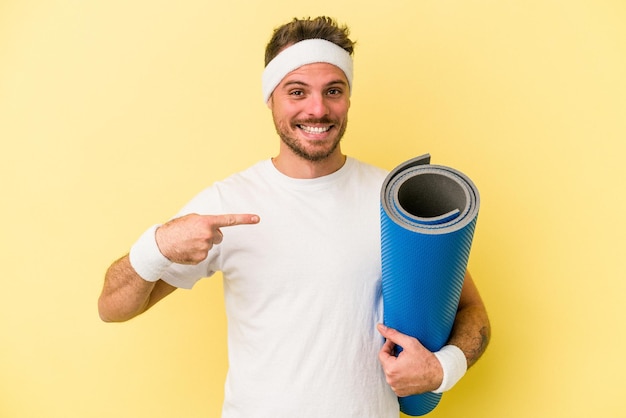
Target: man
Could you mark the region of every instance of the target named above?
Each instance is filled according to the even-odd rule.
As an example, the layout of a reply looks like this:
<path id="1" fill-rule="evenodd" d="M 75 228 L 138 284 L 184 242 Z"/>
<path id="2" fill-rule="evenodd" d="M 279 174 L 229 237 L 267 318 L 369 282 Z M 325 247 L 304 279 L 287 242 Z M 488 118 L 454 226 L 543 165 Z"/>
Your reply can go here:
<path id="1" fill-rule="evenodd" d="M 222 417 L 342 417 L 377 418 L 398 417 L 397 396 L 449 389 L 483 353 L 489 337 L 489 324 L 485 309 L 471 276 L 467 273 L 453 330 L 446 349 L 434 354 L 424 348 L 418 340 L 382 326 L 379 208 L 379 194 L 386 172 L 343 155 L 339 142 L 346 129 L 352 82 L 352 46 L 347 27 L 340 27 L 330 18 L 295 20 L 277 29 L 267 47 L 262 89 L 281 141 L 278 155 L 217 183 L 198 194 L 169 222 L 149 228 L 132 247 L 130 253 L 110 265 L 99 301 L 99 312 L 104 321 L 124 321 L 142 313 L 179 287 L 190 288 L 199 279 L 222 270 L 228 323 L 229 366 Z M 405 349 L 397 358 L 392 354 L 396 343 Z"/>

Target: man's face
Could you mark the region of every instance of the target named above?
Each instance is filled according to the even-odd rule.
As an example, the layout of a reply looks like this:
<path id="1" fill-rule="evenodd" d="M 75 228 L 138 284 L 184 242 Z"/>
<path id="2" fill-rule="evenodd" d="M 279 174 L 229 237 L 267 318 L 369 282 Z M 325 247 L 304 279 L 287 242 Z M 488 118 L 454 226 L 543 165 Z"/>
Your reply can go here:
<path id="1" fill-rule="evenodd" d="M 287 150 L 309 161 L 321 161 L 333 154 L 340 151 L 338 146 L 347 126 L 347 113 L 350 105 L 349 94 L 349 86 L 343 71 L 334 65 L 326 63 L 316 63 L 303 66 L 293 71 L 286 76 L 275 89 L 268 103 L 272 111 L 275 127 Z"/>

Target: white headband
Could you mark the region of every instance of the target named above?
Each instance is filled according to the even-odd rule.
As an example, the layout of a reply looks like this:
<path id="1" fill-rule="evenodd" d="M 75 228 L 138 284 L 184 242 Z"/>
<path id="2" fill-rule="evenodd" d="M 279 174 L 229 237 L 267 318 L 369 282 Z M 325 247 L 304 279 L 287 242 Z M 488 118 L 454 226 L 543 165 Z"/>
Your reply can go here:
<path id="1" fill-rule="evenodd" d="M 262 77 L 262 84 L 264 100 L 267 103 L 273 91 L 287 74 L 304 65 L 315 63 L 330 63 L 340 68 L 346 76 L 351 92 L 353 73 L 353 63 L 350 54 L 345 50 L 332 42 L 321 39 L 307 39 L 294 44 L 280 52 L 265 68 Z"/>

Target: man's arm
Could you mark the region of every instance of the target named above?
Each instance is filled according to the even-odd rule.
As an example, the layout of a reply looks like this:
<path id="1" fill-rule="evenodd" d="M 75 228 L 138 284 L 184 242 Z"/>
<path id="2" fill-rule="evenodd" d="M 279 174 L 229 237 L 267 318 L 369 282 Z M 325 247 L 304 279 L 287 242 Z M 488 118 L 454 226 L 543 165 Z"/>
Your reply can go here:
<path id="1" fill-rule="evenodd" d="M 128 320 L 144 312 L 160 300 L 174 291 L 176 287 L 172 286 L 161 280 L 150 282 L 143 279 L 136 273 L 130 263 L 129 256 L 125 255 L 110 266 L 105 275 L 105 280 L 101 294 L 98 300 L 98 307 L 100 318 L 106 322 L 119 322 Z"/>
<path id="2" fill-rule="evenodd" d="M 454 345 L 460 348 L 463 352 L 467 360 L 467 368 L 471 367 L 480 357 L 485 351 L 491 336 L 491 328 L 487 313 L 484 304 L 476 286 L 469 272 L 467 271 L 460 299 L 459 305 L 449 340 L 448 344 Z"/>
<path id="3" fill-rule="evenodd" d="M 151 262 L 147 263 L 147 270 L 144 260 L 154 260 L 159 258 L 174 263 L 191 265 L 201 263 L 207 256 L 209 251 L 213 246 L 222 242 L 223 236 L 220 228 L 238 225 L 259 223 L 259 216 L 251 214 L 208 215 L 190 214 L 172 220 L 157 228 L 152 236 L 144 234 L 143 239 L 151 239 L 148 257 L 136 257 L 135 260 L 144 264 L 143 268 L 132 267 L 130 255 L 126 255 L 112 264 L 107 271 L 102 291 L 98 301 L 99 314 L 102 320 L 108 322 L 126 321 L 144 312 L 166 296 L 172 293 L 176 288 L 159 279 L 160 275 L 159 271 L 151 278 L 140 276 L 136 270 L 151 272 Z M 159 257 L 154 257 L 155 252 Z"/>
<path id="4" fill-rule="evenodd" d="M 398 396 L 407 396 L 436 390 L 440 387 L 443 380 L 443 370 L 441 364 L 435 355 L 424 347 L 417 339 L 401 333 L 393 329 L 379 325 L 379 332 L 387 339 L 378 355 L 388 382 Z M 490 336 L 490 326 L 488 316 L 482 300 L 470 274 L 467 271 L 462 291 L 457 312 L 449 340 L 447 344 L 456 346 L 461 349 L 467 361 L 468 368 L 476 362 L 486 349 Z M 396 358 L 393 349 L 397 345 L 403 346 L 403 350 Z"/>

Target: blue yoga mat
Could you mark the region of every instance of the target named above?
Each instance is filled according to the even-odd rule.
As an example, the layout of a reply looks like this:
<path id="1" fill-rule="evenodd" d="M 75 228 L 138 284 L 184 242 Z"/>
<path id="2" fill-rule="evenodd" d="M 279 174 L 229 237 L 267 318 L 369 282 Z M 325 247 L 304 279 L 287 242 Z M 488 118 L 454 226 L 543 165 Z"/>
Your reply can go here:
<path id="1" fill-rule="evenodd" d="M 390 172 L 383 184 L 381 191 L 381 221 L 382 285 L 385 325 L 417 338 L 429 351 L 438 351 L 447 341 L 455 318 L 468 261 L 479 207 L 479 194 L 471 180 L 463 174 L 449 167 L 430 165 L 430 155 L 426 154 L 403 163 Z M 441 399 L 441 394 L 428 393 L 399 398 L 400 410 L 405 414 L 413 416 L 425 415 L 434 409 Z"/>

